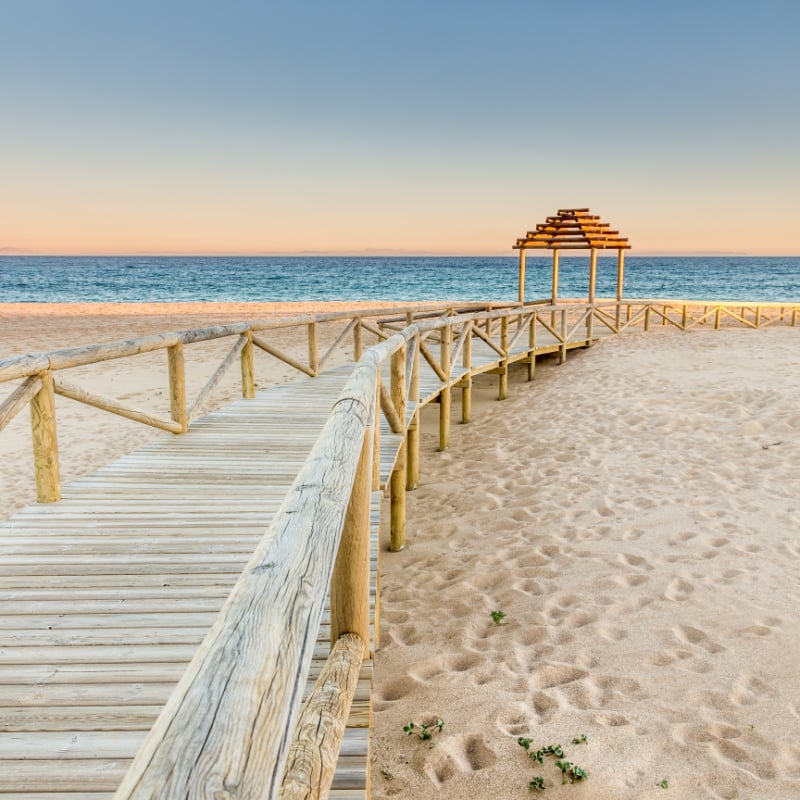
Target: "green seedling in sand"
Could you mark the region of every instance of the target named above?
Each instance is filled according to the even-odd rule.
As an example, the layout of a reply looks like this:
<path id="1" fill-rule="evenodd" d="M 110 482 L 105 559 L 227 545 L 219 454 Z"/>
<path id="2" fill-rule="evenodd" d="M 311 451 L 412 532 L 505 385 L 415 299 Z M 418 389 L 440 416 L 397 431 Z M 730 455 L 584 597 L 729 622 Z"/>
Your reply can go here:
<path id="1" fill-rule="evenodd" d="M 413 721 L 403 727 L 403 731 L 409 736 L 416 735 L 419 739 L 424 741 L 432 739 L 434 732 L 441 732 L 444 725 L 444 721 L 438 718 L 435 723 L 424 723 L 418 726 Z"/>
<path id="2" fill-rule="evenodd" d="M 574 764 L 567 760 L 556 760 L 555 765 L 562 771 L 562 784 L 566 784 L 568 782 L 567 778 L 569 777 L 569 783 L 573 783 L 581 780 L 588 779 L 588 773 L 582 768 L 575 764 Z"/>
<path id="3" fill-rule="evenodd" d="M 588 772 L 583 768 L 565 759 L 563 748 L 557 744 L 551 744 L 536 750 L 531 749 L 532 739 L 525 737 L 519 737 L 516 742 L 525 750 L 530 758 L 540 764 L 544 764 L 544 756 L 549 755 L 556 757 L 555 765 L 559 768 L 562 774 L 562 784 L 571 783 L 588 779 Z M 531 790 L 543 791 L 545 787 L 543 778 L 537 776 L 528 784 Z M 582 735 L 571 740 L 576 744 L 587 742 L 586 734 Z"/>
<path id="4" fill-rule="evenodd" d="M 583 780 L 588 779 L 588 772 L 584 769 L 576 765 L 573 765 L 570 771 L 571 777 L 571 782 Z"/>
<path id="5" fill-rule="evenodd" d="M 496 626 L 502 624 L 502 620 L 506 617 L 506 613 L 501 610 L 497 610 L 495 611 L 491 611 L 491 616 L 493 621 Z"/>
<path id="6" fill-rule="evenodd" d="M 661 788 L 666 789 L 670 788 L 669 787 L 669 782 L 667 778 L 666 778 L 655 784 Z"/>
<path id="7" fill-rule="evenodd" d="M 567 774 L 573 767 L 572 763 L 567 760 L 556 760 L 555 765 L 561 770 L 562 776 L 562 785 L 567 783 Z"/>

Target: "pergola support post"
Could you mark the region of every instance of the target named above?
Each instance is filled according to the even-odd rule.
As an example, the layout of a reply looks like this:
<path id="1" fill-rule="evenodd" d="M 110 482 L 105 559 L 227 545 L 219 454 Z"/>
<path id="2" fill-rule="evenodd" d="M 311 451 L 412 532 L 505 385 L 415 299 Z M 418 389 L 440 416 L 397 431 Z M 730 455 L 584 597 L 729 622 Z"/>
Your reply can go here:
<path id="1" fill-rule="evenodd" d="M 559 272 L 559 249 L 553 249 L 552 274 L 551 305 L 556 305 L 558 298 Z M 551 327 L 555 328 L 556 322 L 556 314 L 553 310 L 551 317 Z"/>
<path id="2" fill-rule="evenodd" d="M 620 327 L 624 277 L 624 249 L 618 249 L 617 274 L 617 282 L 616 299 L 617 303 L 616 312 L 616 327 L 618 333 Z"/>
<path id="3" fill-rule="evenodd" d="M 593 337 L 593 326 L 596 283 L 597 263 L 597 250 L 593 247 L 590 252 L 590 269 L 589 276 L 588 297 L 589 309 L 587 321 L 587 340 L 590 345 Z"/>

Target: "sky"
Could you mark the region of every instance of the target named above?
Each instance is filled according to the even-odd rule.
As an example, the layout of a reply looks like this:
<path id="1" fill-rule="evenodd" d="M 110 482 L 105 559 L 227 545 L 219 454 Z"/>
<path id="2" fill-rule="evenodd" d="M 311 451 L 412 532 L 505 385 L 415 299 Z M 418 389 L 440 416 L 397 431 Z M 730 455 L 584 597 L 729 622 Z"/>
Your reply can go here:
<path id="1" fill-rule="evenodd" d="M 800 4 L 793 0 L 702 0 L 573 2 L 324 0 L 216 0 L 0 0 L 0 250 L 60 254 L 185 253 L 189 254 L 380 253 L 510 254 L 514 240 L 560 208 L 588 207 L 630 239 L 635 253 L 733 253 L 800 256 Z"/>

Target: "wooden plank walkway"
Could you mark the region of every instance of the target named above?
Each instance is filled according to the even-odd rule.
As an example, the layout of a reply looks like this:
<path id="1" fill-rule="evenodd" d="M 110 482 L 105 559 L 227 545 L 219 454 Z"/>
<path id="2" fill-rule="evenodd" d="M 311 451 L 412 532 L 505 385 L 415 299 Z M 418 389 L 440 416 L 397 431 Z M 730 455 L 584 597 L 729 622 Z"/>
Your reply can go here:
<path id="1" fill-rule="evenodd" d="M 206 633 L 310 451 L 353 367 L 350 363 L 312 379 L 304 379 L 259 393 L 255 400 L 240 400 L 194 423 L 188 436 L 166 436 L 65 487 L 61 503 L 27 507 L 0 526 L 0 800 L 65 800 L 69 798 L 109 798 Z M 330 797 L 348 800 L 367 797 L 372 659 L 364 662 Z M 392 433 L 382 419 L 380 485 L 386 485 L 404 436 Z M 372 507 L 372 592 L 374 621 L 381 493 L 374 492 Z M 472 339 L 473 373 L 497 366 L 499 355 L 481 340 Z M 437 395 L 443 384 L 423 359 L 420 368 L 420 396 L 423 403 Z M 329 627 L 327 615 L 320 630 L 308 691 L 327 657 Z M 511 362 L 529 352 L 524 335 L 508 355 Z M 545 338 L 537 344 L 537 353 L 555 352 L 559 344 Z M 450 386 L 464 376 L 464 367 L 454 366 Z M 576 339 L 570 348 L 587 343 Z"/>
<path id="2" fill-rule="evenodd" d="M 251 400 L 239 401 L 197 422 L 187 437 L 166 436 L 66 487 L 61 503 L 27 507 L 0 526 L 0 798 L 110 798 L 147 733 L 210 626 L 312 446 L 352 368 L 347 365 L 315 379 L 275 387 Z M 372 660 L 363 665 L 331 797 L 365 798 Z M 321 628 L 310 683 L 315 679 L 328 652 L 328 619 Z M 380 494 L 373 497 L 373 586 L 376 566 Z"/>

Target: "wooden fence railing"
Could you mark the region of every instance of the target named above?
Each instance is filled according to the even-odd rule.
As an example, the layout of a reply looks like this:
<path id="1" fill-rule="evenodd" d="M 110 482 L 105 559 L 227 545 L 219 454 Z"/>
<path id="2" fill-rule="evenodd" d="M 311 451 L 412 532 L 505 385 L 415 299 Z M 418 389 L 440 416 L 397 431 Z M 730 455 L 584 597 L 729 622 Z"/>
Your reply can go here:
<path id="1" fill-rule="evenodd" d="M 363 331 L 385 336 L 372 319 L 401 311 L 411 320 L 456 314 L 460 307 L 403 306 L 395 309 L 364 309 L 357 312 L 332 312 L 324 314 L 222 325 L 201 329 L 147 336 L 128 340 L 0 359 L 0 383 L 18 382 L 9 396 L 0 403 L 0 432 L 29 404 L 31 411 L 31 429 L 38 502 L 52 502 L 61 499 L 55 394 L 128 419 L 176 434 L 186 433 L 191 422 L 203 413 L 213 392 L 236 363 L 240 363 L 242 397 L 253 398 L 255 390 L 254 348 L 258 348 L 303 374 L 315 377 L 327 366 L 335 354 L 341 352 L 352 335 L 354 361 L 358 361 L 363 353 Z M 169 416 L 160 415 L 134 407 L 107 395 L 90 391 L 61 377 L 60 373 L 69 369 L 152 352 L 166 350 L 169 406 Z M 188 345 L 236 336 L 232 347 L 194 399 L 187 398 L 185 349 Z M 268 332 L 289 328 L 306 329 L 307 359 L 302 360 L 284 351 L 268 339 Z M 324 353 L 320 352 L 319 327 L 326 323 L 347 324 Z"/>
<path id="2" fill-rule="evenodd" d="M 390 318 L 382 324 L 350 315 L 347 331 L 369 330 L 382 341 L 362 353 L 356 343 L 358 361 L 312 451 L 212 627 L 138 753 L 114 798 L 197 797 L 290 798 L 327 796 L 358 669 L 369 646 L 369 520 L 371 492 L 377 488 L 381 420 L 400 438 L 389 481 L 391 496 L 391 550 L 405 545 L 405 494 L 419 479 L 419 408 L 434 397 L 439 399 L 440 449 L 449 443 L 451 390 L 462 391 L 462 421 L 469 421 L 472 377 L 482 372 L 499 375 L 499 398 L 507 393 L 509 364 L 524 363 L 533 379 L 536 355 L 553 352 L 563 361 L 569 348 L 589 345 L 602 331 L 650 330 L 653 317 L 683 330 L 705 324 L 757 327 L 780 323 L 796 325 L 800 305 L 727 305 L 653 301 L 629 301 L 610 304 L 523 305 L 457 314 L 448 308 L 421 320 L 412 316 L 399 332 Z M 52 468 L 45 460 L 55 450 L 54 371 L 161 348 L 168 350 L 172 431 L 185 432 L 190 414 L 181 387 L 184 344 L 222 336 L 238 337 L 220 369 L 240 361 L 245 392 L 252 388 L 252 367 L 247 354 L 264 329 L 286 326 L 286 322 L 231 325 L 0 361 L 0 381 L 21 381 L 0 409 L 1 422 L 30 402 L 38 480 Z M 328 590 L 330 590 L 332 654 L 301 714 L 302 695 Z M 328 354 L 319 360 L 311 347 L 306 373 L 317 374 Z M 322 321 L 305 318 L 291 324 L 312 326 Z M 45 498 L 56 499 L 57 481 Z M 105 399 L 100 407 L 118 414 Z M 309 343 L 316 340 L 309 326 Z"/>

